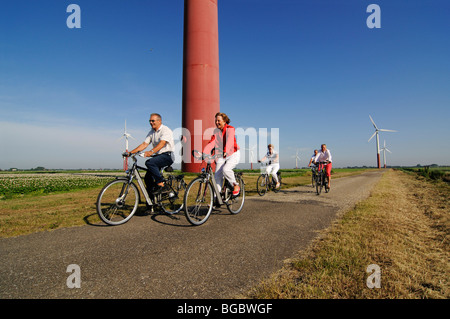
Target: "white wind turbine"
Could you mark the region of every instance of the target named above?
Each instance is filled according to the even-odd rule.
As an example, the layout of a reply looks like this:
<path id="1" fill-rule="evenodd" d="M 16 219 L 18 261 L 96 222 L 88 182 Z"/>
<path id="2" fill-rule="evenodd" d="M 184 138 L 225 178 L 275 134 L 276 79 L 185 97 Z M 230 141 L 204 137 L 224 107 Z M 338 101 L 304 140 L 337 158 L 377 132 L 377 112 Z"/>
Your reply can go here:
<path id="1" fill-rule="evenodd" d="M 377 158 L 377 167 L 380 168 L 380 155 L 379 138 L 379 132 L 383 131 L 384 132 L 398 132 L 394 130 L 383 129 L 379 129 L 374 122 L 370 115 L 369 116 L 369 117 L 375 129 L 375 131 L 368 141 L 369 142 L 376 134 L 376 140 Z"/>
<path id="2" fill-rule="evenodd" d="M 252 146 L 254 147 L 249 148 L 245 148 L 245 150 L 249 151 L 250 159 L 251 170 L 253 170 L 254 154 L 254 149 L 255 149 L 257 145 Z"/>
<path id="3" fill-rule="evenodd" d="M 380 149 L 383 151 L 384 167 L 385 169 L 386 167 L 386 151 L 389 151 L 387 152 L 392 153 L 388 148 L 387 150 L 386 144 L 384 139 L 384 144 L 383 148 Z"/>
<path id="4" fill-rule="evenodd" d="M 119 138 L 119 140 L 123 138 L 125 138 L 126 143 L 126 147 L 125 151 L 128 152 L 128 138 L 130 137 L 134 139 L 134 137 L 130 136 L 132 135 L 128 133 L 126 127 L 126 119 L 125 121 L 125 125 L 124 132 L 121 138 Z M 128 168 L 128 157 L 125 157 L 124 160 L 124 170 L 125 172 Z"/>
<path id="5" fill-rule="evenodd" d="M 296 169 L 298 169 L 298 162 L 300 161 L 300 157 L 297 155 L 299 155 L 299 151 L 297 148 L 296 156 L 295 160 L 296 158 Z"/>

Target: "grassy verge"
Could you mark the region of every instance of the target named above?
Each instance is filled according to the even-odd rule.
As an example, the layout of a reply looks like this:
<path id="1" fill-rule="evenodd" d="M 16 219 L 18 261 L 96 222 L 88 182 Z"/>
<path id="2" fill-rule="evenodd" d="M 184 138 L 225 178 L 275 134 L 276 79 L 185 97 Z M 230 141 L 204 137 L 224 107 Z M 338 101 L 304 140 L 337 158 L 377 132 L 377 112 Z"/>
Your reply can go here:
<path id="1" fill-rule="evenodd" d="M 450 167 L 430 167 L 427 166 L 423 167 L 419 167 L 421 168 L 416 167 L 402 168 L 400 169 L 406 172 L 411 172 L 422 176 L 428 179 L 441 181 L 450 182 Z"/>
<path id="2" fill-rule="evenodd" d="M 48 194 L 41 196 L 34 196 L 28 195 L 21 198 L 8 199 L 0 201 L 0 238 L 16 236 L 65 227 L 84 225 L 88 223 L 97 223 L 100 221 L 95 212 L 95 201 L 100 189 L 91 189 L 87 190 L 80 190 L 67 193 Z"/>
<path id="3" fill-rule="evenodd" d="M 448 281 L 450 274 L 448 265 L 449 255 L 448 237 L 449 233 L 449 197 L 450 189 L 447 183 L 430 183 L 422 178 L 391 170 L 385 174 L 368 199 L 359 203 L 355 208 L 344 215 L 313 244 L 310 249 L 285 263 L 285 267 L 246 294 L 245 298 L 374 298 L 450 298 Z M 371 274 L 366 271 L 370 264 L 379 265 L 381 272 L 381 288 L 368 288 L 367 279 Z"/>

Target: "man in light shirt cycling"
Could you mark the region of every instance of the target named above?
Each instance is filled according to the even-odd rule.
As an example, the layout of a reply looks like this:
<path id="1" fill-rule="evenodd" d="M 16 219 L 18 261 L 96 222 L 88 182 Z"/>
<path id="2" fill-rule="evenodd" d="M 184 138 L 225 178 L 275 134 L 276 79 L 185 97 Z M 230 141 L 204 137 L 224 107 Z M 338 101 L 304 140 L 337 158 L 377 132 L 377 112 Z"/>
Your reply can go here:
<path id="1" fill-rule="evenodd" d="M 271 174 L 273 178 L 276 183 L 276 188 L 280 188 L 280 184 L 278 178 L 277 173 L 280 168 L 279 161 L 279 153 L 274 150 L 274 146 L 271 144 L 268 145 L 268 151 L 266 155 L 260 160 L 258 160 L 258 162 L 262 162 L 266 160 L 270 161 L 268 167 L 267 165 L 266 172 L 267 174 Z"/>
<path id="2" fill-rule="evenodd" d="M 308 165 L 309 168 L 311 166 L 311 164 L 315 165 L 315 159 L 318 153 L 318 152 L 317 148 L 315 151 L 314 149 L 314 156 L 313 154 Z"/>
<path id="3" fill-rule="evenodd" d="M 330 187 L 331 179 L 332 159 L 331 152 L 327 148 L 326 144 L 322 144 L 321 146 L 321 150 L 316 156 L 314 161 L 315 163 L 319 163 L 318 166 L 319 164 L 318 170 L 322 169 L 323 165 L 325 165 L 325 169 L 326 175 L 328 182 L 327 188 L 329 189 Z M 328 162 L 327 164 L 323 164 L 318 162 Z"/>
<path id="4" fill-rule="evenodd" d="M 162 124 L 162 120 L 160 115 L 156 113 L 152 113 L 149 122 L 152 129 L 150 131 L 146 137 L 144 142 L 130 152 L 130 155 L 144 150 L 151 144 L 152 149 L 143 153 L 143 157 L 150 157 L 145 163 L 148 169 L 144 179 L 149 194 L 160 192 L 168 190 L 169 189 L 165 187 L 164 178 L 159 171 L 163 168 L 169 166 L 174 162 L 174 157 L 173 153 L 174 145 L 173 133 L 171 129 Z"/>

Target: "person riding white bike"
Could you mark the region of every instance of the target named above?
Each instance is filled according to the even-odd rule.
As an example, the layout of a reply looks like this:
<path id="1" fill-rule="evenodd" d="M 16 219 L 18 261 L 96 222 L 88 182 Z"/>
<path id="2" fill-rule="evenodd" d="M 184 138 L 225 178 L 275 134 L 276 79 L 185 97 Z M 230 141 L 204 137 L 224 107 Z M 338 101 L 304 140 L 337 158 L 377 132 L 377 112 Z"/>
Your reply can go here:
<path id="1" fill-rule="evenodd" d="M 267 174 L 271 174 L 273 178 L 276 183 L 276 188 L 280 188 L 280 184 L 278 178 L 277 173 L 280 168 L 279 161 L 279 153 L 274 150 L 274 146 L 270 143 L 268 146 L 268 151 L 266 155 L 260 160 L 258 160 L 259 163 L 263 162 L 267 160 L 269 161 L 269 165 L 266 168 L 266 172 Z"/>

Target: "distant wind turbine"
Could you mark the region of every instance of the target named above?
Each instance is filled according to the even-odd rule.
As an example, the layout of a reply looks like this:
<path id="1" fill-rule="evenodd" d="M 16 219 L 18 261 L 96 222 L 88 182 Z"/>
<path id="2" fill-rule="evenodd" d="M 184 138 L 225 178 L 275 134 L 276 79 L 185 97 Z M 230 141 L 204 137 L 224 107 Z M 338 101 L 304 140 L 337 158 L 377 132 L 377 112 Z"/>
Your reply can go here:
<path id="1" fill-rule="evenodd" d="M 298 169 L 298 161 L 300 161 L 300 157 L 297 155 L 299 155 L 299 151 L 297 148 L 296 157 L 296 169 Z"/>
<path id="2" fill-rule="evenodd" d="M 374 122 L 370 115 L 369 116 L 369 117 L 375 129 L 375 131 L 368 141 L 369 142 L 376 134 L 376 141 L 377 159 L 377 164 L 378 168 L 382 168 L 380 166 L 380 156 L 379 137 L 379 132 L 398 132 L 394 130 L 383 129 L 379 129 Z"/>
<path id="3" fill-rule="evenodd" d="M 130 136 L 132 135 L 128 133 L 126 127 L 126 119 L 125 121 L 125 125 L 124 132 L 121 138 L 119 138 L 119 140 L 123 138 L 125 138 L 126 143 L 126 147 L 125 151 L 128 152 L 128 138 L 130 137 L 134 139 L 134 137 Z M 125 172 L 128 168 L 128 157 L 125 157 L 124 160 L 124 170 Z"/>
<path id="4" fill-rule="evenodd" d="M 254 151 L 255 147 L 256 149 L 256 145 L 252 146 L 254 147 L 249 148 L 245 148 L 245 150 L 249 151 L 250 156 L 250 160 L 251 170 L 253 170 L 254 153 Z"/>
<path id="5" fill-rule="evenodd" d="M 381 150 L 383 151 L 384 167 L 385 169 L 386 167 L 386 151 L 390 152 L 388 153 L 393 153 L 388 149 L 386 147 L 386 143 L 384 139 L 384 145 L 382 149 Z"/>

